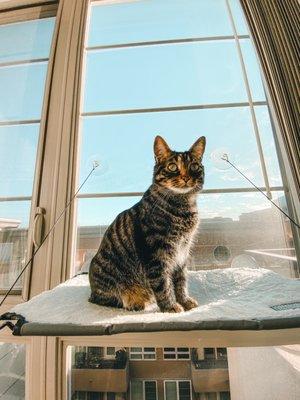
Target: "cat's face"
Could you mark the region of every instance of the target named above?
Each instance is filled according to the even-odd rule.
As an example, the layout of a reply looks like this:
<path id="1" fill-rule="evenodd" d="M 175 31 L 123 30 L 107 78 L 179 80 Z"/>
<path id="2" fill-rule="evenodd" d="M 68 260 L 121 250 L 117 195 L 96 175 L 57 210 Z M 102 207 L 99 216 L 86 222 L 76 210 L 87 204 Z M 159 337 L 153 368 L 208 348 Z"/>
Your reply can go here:
<path id="1" fill-rule="evenodd" d="M 154 175 L 153 179 L 154 183 L 178 193 L 187 193 L 191 192 L 196 193 L 202 189 L 204 181 L 204 167 L 202 164 L 202 158 L 205 148 L 206 140 L 203 136 L 194 143 L 188 151 L 184 152 L 177 152 L 171 150 L 165 140 L 161 136 L 156 136 L 154 144 L 154 151 L 156 163 L 154 169 Z"/>

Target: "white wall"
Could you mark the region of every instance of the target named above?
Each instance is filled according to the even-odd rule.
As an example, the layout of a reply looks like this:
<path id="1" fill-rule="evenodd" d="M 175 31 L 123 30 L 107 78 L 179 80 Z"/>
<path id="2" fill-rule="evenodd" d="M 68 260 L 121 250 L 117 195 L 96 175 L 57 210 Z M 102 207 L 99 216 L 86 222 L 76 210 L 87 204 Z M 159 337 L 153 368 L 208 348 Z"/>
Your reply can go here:
<path id="1" fill-rule="evenodd" d="M 300 345 L 293 346 L 269 347 L 245 348 L 232 348 L 228 349 L 228 357 L 230 382 L 231 400 L 300 400 Z"/>

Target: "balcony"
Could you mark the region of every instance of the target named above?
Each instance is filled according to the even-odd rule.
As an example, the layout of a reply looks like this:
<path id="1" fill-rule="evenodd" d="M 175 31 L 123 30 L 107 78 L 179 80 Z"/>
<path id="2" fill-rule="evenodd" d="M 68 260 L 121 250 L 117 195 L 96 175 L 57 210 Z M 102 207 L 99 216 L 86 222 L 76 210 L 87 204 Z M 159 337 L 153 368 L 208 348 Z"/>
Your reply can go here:
<path id="1" fill-rule="evenodd" d="M 194 360 L 191 365 L 192 380 L 194 391 L 197 393 L 206 392 L 210 392 L 229 391 L 229 383 L 228 364 L 227 359 L 212 359 L 208 360 Z"/>
<path id="2" fill-rule="evenodd" d="M 119 360 L 114 359 L 112 360 L 96 358 L 92 358 L 78 357 L 79 353 L 75 358 L 75 364 L 72 369 L 72 390 L 77 391 L 104 392 L 118 392 L 123 393 L 127 392 L 129 377 L 128 359 L 126 358 Z"/>

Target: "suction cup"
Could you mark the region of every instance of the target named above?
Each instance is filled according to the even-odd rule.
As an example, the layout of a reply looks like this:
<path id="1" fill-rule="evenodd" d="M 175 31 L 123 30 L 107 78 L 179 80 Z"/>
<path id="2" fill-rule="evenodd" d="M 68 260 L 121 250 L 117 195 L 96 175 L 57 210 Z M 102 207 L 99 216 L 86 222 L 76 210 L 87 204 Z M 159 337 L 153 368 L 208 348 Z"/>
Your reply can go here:
<path id="1" fill-rule="evenodd" d="M 85 173 L 87 173 L 93 168 L 94 168 L 93 177 L 101 176 L 105 174 L 109 169 L 109 165 L 107 161 L 104 157 L 99 154 L 92 154 L 86 161 L 84 167 Z"/>
<path id="2" fill-rule="evenodd" d="M 230 157 L 229 150 L 225 148 L 217 148 L 211 153 L 210 157 L 213 164 L 216 169 L 219 170 L 223 171 L 228 170 L 231 168 L 230 164 L 226 161 L 231 158 Z"/>
<path id="3" fill-rule="evenodd" d="M 243 267 L 249 268 L 253 268 L 257 269 L 261 267 L 260 266 L 255 258 L 247 254 L 242 254 L 233 258 L 231 265 L 232 268 L 245 268 Z"/>

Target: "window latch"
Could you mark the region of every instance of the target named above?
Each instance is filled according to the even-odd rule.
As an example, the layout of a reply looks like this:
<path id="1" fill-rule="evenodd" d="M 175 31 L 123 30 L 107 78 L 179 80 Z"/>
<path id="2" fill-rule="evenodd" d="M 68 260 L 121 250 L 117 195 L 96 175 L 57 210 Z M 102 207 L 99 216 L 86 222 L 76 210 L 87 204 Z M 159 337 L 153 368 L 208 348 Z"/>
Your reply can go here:
<path id="1" fill-rule="evenodd" d="M 43 238 L 44 230 L 44 224 L 45 220 L 44 216 L 46 212 L 46 210 L 45 209 L 41 207 L 37 207 L 33 223 L 33 240 L 32 238 L 35 247 L 38 247 L 41 243 Z"/>

